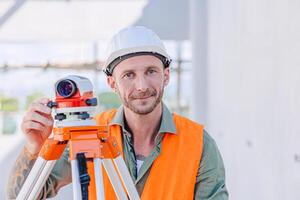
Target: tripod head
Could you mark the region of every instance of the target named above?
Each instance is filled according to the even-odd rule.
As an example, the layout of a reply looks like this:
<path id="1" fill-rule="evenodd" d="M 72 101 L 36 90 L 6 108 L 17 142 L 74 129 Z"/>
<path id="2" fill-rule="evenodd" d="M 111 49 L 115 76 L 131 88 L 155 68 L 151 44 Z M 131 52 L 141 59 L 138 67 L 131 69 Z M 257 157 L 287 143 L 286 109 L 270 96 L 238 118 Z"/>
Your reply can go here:
<path id="1" fill-rule="evenodd" d="M 55 100 L 51 101 L 47 104 L 50 108 L 54 108 L 55 116 L 55 123 L 56 127 L 75 126 L 79 126 L 94 125 L 91 119 L 91 113 L 95 111 L 95 107 L 97 106 L 97 99 L 93 95 L 93 86 L 90 80 L 84 77 L 74 75 L 70 75 L 57 81 L 55 85 Z"/>

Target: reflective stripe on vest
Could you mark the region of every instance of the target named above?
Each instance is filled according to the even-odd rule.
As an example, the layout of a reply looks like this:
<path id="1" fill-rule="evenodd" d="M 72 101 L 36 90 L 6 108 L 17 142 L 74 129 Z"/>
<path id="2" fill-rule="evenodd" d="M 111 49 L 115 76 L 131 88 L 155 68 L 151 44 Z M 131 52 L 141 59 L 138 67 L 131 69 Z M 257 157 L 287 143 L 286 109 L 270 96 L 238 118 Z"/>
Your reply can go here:
<path id="1" fill-rule="evenodd" d="M 202 154 L 203 146 L 203 126 L 198 124 L 178 115 L 173 114 L 173 119 L 176 126 L 176 134 L 165 133 L 163 138 L 161 151 L 159 156 L 154 161 L 144 187 L 141 198 L 143 200 L 163 200 L 176 199 L 180 200 L 189 199 L 193 199 L 194 195 L 194 189 L 198 170 Z M 102 113 L 96 116 L 97 125 L 107 125 L 111 121 L 117 111 L 114 109 Z M 117 199 L 115 195 L 112 187 L 106 174 L 103 169 L 103 171 L 106 199 Z M 122 149 L 122 144 L 121 127 L 118 125 L 110 125 L 110 134 L 117 139 L 120 148 Z"/>

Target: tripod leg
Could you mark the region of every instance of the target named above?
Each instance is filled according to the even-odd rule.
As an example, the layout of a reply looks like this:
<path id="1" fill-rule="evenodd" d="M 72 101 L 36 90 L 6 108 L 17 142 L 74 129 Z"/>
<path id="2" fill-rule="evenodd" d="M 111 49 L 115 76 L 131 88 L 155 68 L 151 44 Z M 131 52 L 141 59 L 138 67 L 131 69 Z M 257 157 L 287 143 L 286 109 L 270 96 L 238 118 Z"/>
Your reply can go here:
<path id="1" fill-rule="evenodd" d="M 116 167 L 124 185 L 130 199 L 133 200 L 139 200 L 140 198 L 133 181 L 129 173 L 126 165 L 121 155 L 113 159 L 113 160 Z"/>
<path id="2" fill-rule="evenodd" d="M 116 195 L 119 200 L 121 200 L 128 199 L 121 182 L 119 176 L 116 171 L 113 163 L 111 159 L 102 159 L 102 162 L 104 167 L 106 171 L 110 181 L 114 189 Z"/>
<path id="3" fill-rule="evenodd" d="M 79 161 L 76 160 L 71 160 L 72 176 L 73 193 L 73 199 L 76 200 L 82 200 L 81 191 L 81 187 L 79 177 L 78 166 L 77 162 Z"/>
<path id="4" fill-rule="evenodd" d="M 38 195 L 40 194 L 41 190 L 45 183 L 56 162 L 56 160 L 54 160 L 48 161 L 39 156 L 29 174 L 21 190 L 18 195 L 17 200 L 33 200 L 37 199 Z"/>
<path id="5" fill-rule="evenodd" d="M 102 170 L 101 159 L 99 158 L 95 158 L 94 161 L 94 168 L 95 176 L 96 188 L 97 196 L 97 200 L 105 200 L 104 189 L 103 178 L 102 174 Z"/>

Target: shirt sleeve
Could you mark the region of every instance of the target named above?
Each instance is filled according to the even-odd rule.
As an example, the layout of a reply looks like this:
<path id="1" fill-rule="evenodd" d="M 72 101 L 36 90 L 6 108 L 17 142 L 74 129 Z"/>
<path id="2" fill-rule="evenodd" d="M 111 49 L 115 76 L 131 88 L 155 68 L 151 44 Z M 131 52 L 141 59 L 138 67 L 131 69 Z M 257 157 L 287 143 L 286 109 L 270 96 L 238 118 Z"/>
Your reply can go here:
<path id="1" fill-rule="evenodd" d="M 71 168 L 70 162 L 68 161 L 69 153 L 69 148 L 67 147 L 64 152 L 60 159 L 57 161 L 44 186 L 38 198 L 39 199 L 43 199 L 43 200 L 47 198 L 54 197 L 58 192 L 60 188 L 70 183 L 71 183 L 72 179 Z"/>
<path id="2" fill-rule="evenodd" d="M 228 192 L 226 188 L 225 181 L 225 171 L 223 161 L 220 153 L 214 140 L 209 135 L 205 130 L 204 132 L 204 147 L 202 157 L 198 171 L 196 180 L 195 191 L 195 199 L 200 200 L 228 200 Z"/>

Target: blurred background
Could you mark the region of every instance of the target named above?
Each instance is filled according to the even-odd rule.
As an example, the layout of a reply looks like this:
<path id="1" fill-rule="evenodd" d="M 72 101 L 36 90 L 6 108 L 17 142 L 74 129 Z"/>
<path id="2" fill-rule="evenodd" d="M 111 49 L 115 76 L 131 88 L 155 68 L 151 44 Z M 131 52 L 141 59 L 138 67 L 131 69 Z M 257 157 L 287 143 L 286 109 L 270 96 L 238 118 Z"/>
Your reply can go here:
<path id="1" fill-rule="evenodd" d="M 300 108 L 300 0 L 254 0 L 250 1 L 236 0 L 217 1 L 213 0 L 72 0 L 0 0 L 0 169 L 2 176 L 0 183 L 0 199 L 5 199 L 4 190 L 8 173 L 24 142 L 20 129 L 20 123 L 24 113 L 32 101 L 43 96 L 54 98 L 54 84 L 59 78 L 72 74 L 86 76 L 92 80 L 96 94 L 101 102 L 98 111 L 120 106 L 120 101 L 107 87 L 105 77 L 101 70 L 107 44 L 110 37 L 119 30 L 130 25 L 142 25 L 154 30 L 163 40 L 173 60 L 171 71 L 171 81 L 165 92 L 164 100 L 171 110 L 193 119 L 205 125 L 206 129 L 216 141 L 222 154 L 226 169 L 226 183 L 232 200 L 293 200 L 300 199 L 300 126 L 299 118 Z M 71 187 L 66 187 L 53 199 L 72 199 Z"/>

